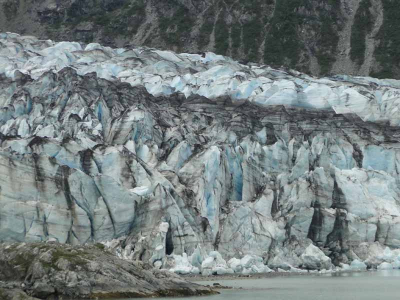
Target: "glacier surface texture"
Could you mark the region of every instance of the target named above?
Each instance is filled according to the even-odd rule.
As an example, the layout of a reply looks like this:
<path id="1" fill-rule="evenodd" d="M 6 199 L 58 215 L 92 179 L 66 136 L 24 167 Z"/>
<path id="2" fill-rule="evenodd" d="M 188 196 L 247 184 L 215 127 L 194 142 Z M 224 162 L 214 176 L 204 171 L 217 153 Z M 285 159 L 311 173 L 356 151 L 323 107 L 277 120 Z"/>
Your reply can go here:
<path id="1" fill-rule="evenodd" d="M 386 268 L 400 264 L 397 258 L 400 245 L 400 81 L 358 77 L 340 76 L 316 78 L 291 70 L 276 70 L 264 65 L 243 65 L 228 58 L 209 53 L 201 55 L 175 53 L 146 48 L 128 49 L 113 49 L 96 44 L 82 45 L 78 43 L 45 41 L 10 33 L 0 33 L 0 240 L 31 242 L 53 240 L 65 243 L 107 242 L 127 258 L 148 261 L 155 266 L 176 269 L 178 273 L 268 272 L 272 269 L 294 270 L 298 268 L 329 269 L 331 264 L 356 269 L 364 266 Z"/>

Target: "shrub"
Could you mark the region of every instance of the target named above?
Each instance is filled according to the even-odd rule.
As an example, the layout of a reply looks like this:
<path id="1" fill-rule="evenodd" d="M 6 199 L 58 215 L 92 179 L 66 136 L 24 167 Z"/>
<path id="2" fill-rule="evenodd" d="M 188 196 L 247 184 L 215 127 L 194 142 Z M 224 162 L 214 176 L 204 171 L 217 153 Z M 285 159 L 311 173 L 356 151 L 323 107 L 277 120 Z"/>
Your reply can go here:
<path id="1" fill-rule="evenodd" d="M 354 23 L 352 27 L 351 36 L 351 44 L 350 57 L 352 60 L 360 65 L 362 64 L 365 58 L 366 44 L 366 37 L 371 31 L 373 27 L 373 18 L 370 9 L 372 5 L 370 0 L 363 0 L 360 4 L 359 8 L 356 13 Z"/>
<path id="2" fill-rule="evenodd" d="M 3 8 L 4 14 L 9 21 L 13 19 L 16 15 L 18 11 L 20 3 L 19 4 L 19 0 L 6 0 L 3 4 Z"/>

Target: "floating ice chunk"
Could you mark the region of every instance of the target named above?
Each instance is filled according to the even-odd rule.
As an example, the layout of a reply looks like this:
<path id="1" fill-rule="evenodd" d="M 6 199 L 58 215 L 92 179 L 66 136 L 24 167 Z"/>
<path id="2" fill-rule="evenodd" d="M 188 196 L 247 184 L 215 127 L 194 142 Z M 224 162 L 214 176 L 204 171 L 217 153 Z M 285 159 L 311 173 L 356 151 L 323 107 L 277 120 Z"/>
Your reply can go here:
<path id="1" fill-rule="evenodd" d="M 284 273 L 285 273 L 289 272 L 289 271 L 279 268 L 278 267 L 277 272 Z"/>
<path id="2" fill-rule="evenodd" d="M 203 270 L 206 269 L 212 269 L 215 264 L 214 259 L 215 261 L 214 257 L 208 257 L 204 260 L 203 261 L 201 266 Z"/>
<path id="3" fill-rule="evenodd" d="M 347 271 L 351 270 L 351 269 L 350 265 L 346 264 L 342 264 L 340 265 L 341 267 L 342 272 L 343 271 Z"/>
<path id="4" fill-rule="evenodd" d="M 243 271 L 243 267 L 241 263 L 241 260 L 236 258 L 233 258 L 228 261 L 228 266 L 236 273 L 241 273 Z"/>
<path id="5" fill-rule="evenodd" d="M 201 273 L 203 277 L 204 276 L 209 276 L 213 275 L 212 270 L 210 269 L 203 269 Z"/>
<path id="6" fill-rule="evenodd" d="M 241 260 L 241 265 L 245 268 L 250 268 L 254 265 L 258 265 L 262 264 L 263 266 L 263 260 L 262 258 L 255 255 L 245 255 Z"/>
<path id="7" fill-rule="evenodd" d="M 324 254 L 320 249 L 312 244 L 310 244 L 301 256 L 302 261 L 305 268 L 314 270 L 317 269 L 331 269 L 331 259 Z"/>
<path id="8" fill-rule="evenodd" d="M 392 264 L 394 269 L 400 269 L 400 260 L 396 259 Z"/>
<path id="9" fill-rule="evenodd" d="M 195 267 L 192 266 L 189 261 L 188 257 L 186 253 L 182 253 L 184 254 L 182 256 L 178 255 L 174 255 L 172 256 L 174 260 L 175 264 L 175 266 L 169 270 L 169 271 L 174 273 L 183 275 L 190 274 L 199 274 L 200 272 L 199 268 Z"/>
<path id="10" fill-rule="evenodd" d="M 253 265 L 251 268 L 252 273 L 256 273 L 254 274 L 260 273 L 258 274 L 265 273 L 270 273 L 274 271 L 272 270 L 267 266 L 262 264 L 257 264 L 259 265 Z"/>
<path id="11" fill-rule="evenodd" d="M 231 268 L 227 268 L 222 266 L 217 266 L 212 268 L 212 274 L 222 275 L 229 274 L 234 274 L 234 272 Z"/>
<path id="12" fill-rule="evenodd" d="M 350 265 L 350 268 L 354 271 L 365 271 L 367 269 L 367 265 L 363 262 L 360 261 L 356 259 L 355 261 L 354 259 Z"/>
<path id="13" fill-rule="evenodd" d="M 390 259 L 394 259 L 395 254 L 394 251 L 393 251 L 388 247 L 386 247 L 383 254 L 384 258 L 389 260 Z"/>
<path id="14" fill-rule="evenodd" d="M 208 257 L 203 261 L 201 266 L 203 274 L 204 273 L 216 274 L 220 275 L 225 274 L 231 274 L 235 272 L 230 268 L 228 266 L 226 262 L 222 257 L 220 253 L 216 251 L 211 251 Z M 210 273 L 209 271 L 205 270 L 210 270 Z"/>
<path id="15" fill-rule="evenodd" d="M 390 263 L 384 262 L 378 266 L 377 269 L 380 270 L 390 270 L 394 269 L 394 266 Z"/>
<path id="16" fill-rule="evenodd" d="M 332 273 L 332 272 L 331 268 L 330 270 L 322 269 L 322 270 L 318 272 L 321 274 L 325 274 Z"/>
<path id="17" fill-rule="evenodd" d="M 296 268 L 292 266 L 290 266 L 290 270 L 288 271 L 295 273 L 304 273 L 308 272 L 307 270 L 303 269 Z"/>
<path id="18" fill-rule="evenodd" d="M 191 263 L 194 267 L 201 268 L 201 267 L 203 260 L 203 255 L 201 253 L 201 249 L 199 245 L 194 251 L 193 253 L 189 258 Z"/>
<path id="19" fill-rule="evenodd" d="M 240 259 L 233 258 L 228 261 L 229 270 L 230 269 L 231 269 L 236 273 L 248 274 L 257 273 L 268 273 L 273 271 L 265 265 L 264 266 L 263 260 L 261 257 L 254 255 L 247 255 Z"/>

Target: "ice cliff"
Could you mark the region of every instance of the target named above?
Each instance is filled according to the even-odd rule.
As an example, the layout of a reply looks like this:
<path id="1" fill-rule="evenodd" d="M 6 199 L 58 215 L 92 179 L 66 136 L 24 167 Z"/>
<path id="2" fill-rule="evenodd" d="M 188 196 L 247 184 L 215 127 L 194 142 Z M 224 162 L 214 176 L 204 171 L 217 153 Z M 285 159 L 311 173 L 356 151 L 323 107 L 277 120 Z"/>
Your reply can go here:
<path id="1" fill-rule="evenodd" d="M 323 268 L 331 262 L 337 265 L 359 261 L 375 267 L 388 260 L 371 259 L 372 253 L 400 247 L 400 126 L 400 81 L 358 77 L 339 76 L 328 78 L 315 78 L 290 70 L 277 70 L 261 65 L 244 65 L 213 53 L 181 54 L 145 48 L 131 49 L 113 49 L 95 44 L 83 45 L 71 42 L 56 43 L 9 33 L 0 33 L 0 240 L 32 242 L 50 240 L 75 244 L 116 240 L 123 257 L 149 261 L 157 267 L 168 266 L 174 255 L 197 269 L 216 268 L 222 260 L 233 269 L 247 267 L 246 257 L 255 261 L 250 267 L 260 268 L 258 256 L 271 268 Z"/>

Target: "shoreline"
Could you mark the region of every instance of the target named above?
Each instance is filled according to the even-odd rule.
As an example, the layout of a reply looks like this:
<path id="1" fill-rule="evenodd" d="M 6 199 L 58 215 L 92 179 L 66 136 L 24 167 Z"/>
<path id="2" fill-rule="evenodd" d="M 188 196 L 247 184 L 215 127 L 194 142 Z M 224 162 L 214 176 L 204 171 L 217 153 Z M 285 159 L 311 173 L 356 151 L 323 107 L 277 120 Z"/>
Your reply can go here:
<path id="1" fill-rule="evenodd" d="M 314 275 L 319 276 L 333 273 L 328 273 L 322 274 L 318 273 L 306 272 L 293 273 L 287 272 L 272 272 L 270 273 L 251 274 L 247 275 L 237 274 L 213 275 L 209 276 L 195 275 L 179 275 L 184 279 L 194 283 L 199 282 L 213 281 L 224 280 L 239 280 L 254 279 L 273 278 L 283 277 L 306 276 L 310 276 Z"/>
<path id="2" fill-rule="evenodd" d="M 380 271 L 375 269 L 371 269 L 364 271 L 356 271 L 356 270 L 336 272 L 325 273 L 309 272 L 278 272 L 264 273 L 248 274 L 250 275 L 236 274 L 212 275 L 211 276 L 193 275 L 179 275 L 184 279 L 194 283 L 215 281 L 216 283 L 219 281 L 240 280 L 259 279 L 268 279 L 284 277 L 294 277 L 317 276 L 319 277 L 324 276 L 334 276 L 338 274 L 351 274 L 364 273 L 375 272 Z"/>

